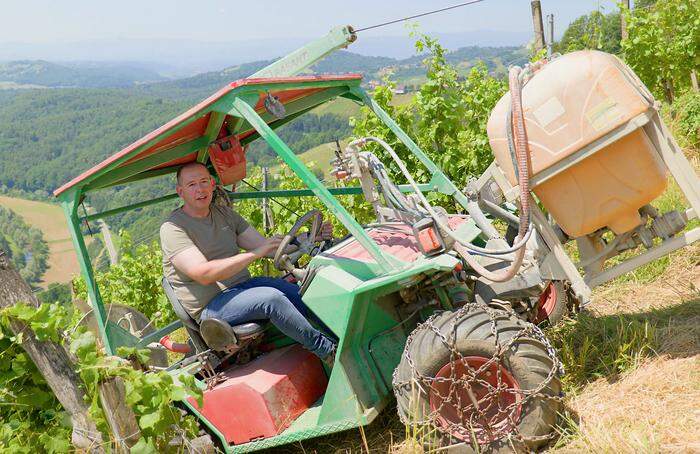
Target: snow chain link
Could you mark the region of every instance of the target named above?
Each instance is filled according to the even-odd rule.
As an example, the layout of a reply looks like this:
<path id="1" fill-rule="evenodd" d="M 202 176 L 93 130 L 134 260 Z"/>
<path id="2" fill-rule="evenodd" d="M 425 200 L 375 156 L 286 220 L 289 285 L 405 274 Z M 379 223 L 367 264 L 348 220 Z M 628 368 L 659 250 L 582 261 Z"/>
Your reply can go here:
<path id="1" fill-rule="evenodd" d="M 465 434 L 467 440 L 474 440 L 473 435 L 478 430 L 492 438 L 494 434 L 494 423 L 507 414 L 509 433 L 495 436 L 511 444 L 514 440 L 520 443 L 551 440 L 557 433 L 541 436 L 524 436 L 518 432 L 518 423 L 515 419 L 517 405 L 524 409 L 529 401 L 537 398 L 561 402 L 564 394 L 553 396 L 543 391 L 548 387 L 552 380 L 564 373 L 563 366 L 559 360 L 554 349 L 543 333 L 536 325 L 523 322 L 521 330 L 503 345 L 499 341 L 496 317 L 505 313 L 513 317 L 518 317 L 512 310 L 497 309 L 478 303 L 470 303 L 457 310 L 451 322 L 452 329 L 449 337 L 444 334 L 434 324 L 435 320 L 444 313 L 435 313 L 413 331 L 407 338 L 404 357 L 412 372 L 412 380 L 399 382 L 396 368 L 393 377 L 393 388 L 397 396 L 414 393 L 417 387 L 428 397 L 433 384 L 449 383 L 449 395 L 443 399 L 438 408 L 432 409 L 422 421 L 408 420 L 406 416 L 400 412 L 401 421 L 405 424 L 414 424 L 433 427 L 444 434 L 455 433 Z M 451 368 L 450 377 L 433 377 L 422 374 L 418 371 L 410 354 L 410 345 L 422 331 L 431 331 L 450 352 L 450 362 L 454 363 L 465 358 L 455 347 L 457 339 L 457 330 L 460 324 L 472 311 L 477 309 L 487 313 L 491 321 L 490 329 L 494 340 L 495 354 L 477 369 L 465 365 L 467 369 L 466 373 L 460 377 L 456 376 L 456 368 Z M 534 389 L 527 390 L 510 388 L 502 380 L 501 365 L 505 353 L 519 341 L 526 338 L 536 340 L 544 345 L 552 366 L 546 378 Z M 448 403 L 460 410 L 461 424 L 449 422 L 443 417 L 438 424 L 438 418 L 443 407 Z M 496 387 L 479 377 L 485 372 L 494 368 L 495 364 L 497 383 Z M 503 407 L 498 395 L 505 392 L 518 396 L 512 404 Z M 479 400 L 480 408 L 471 391 L 473 384 L 486 389 L 487 393 Z M 462 402 L 458 389 L 466 389 L 470 397 L 470 402 Z M 494 404 L 498 405 L 498 411 L 489 419 L 486 413 L 494 408 Z M 469 418 L 465 421 L 465 412 L 469 413 Z M 501 427 L 495 428 L 497 432 L 503 431 Z"/>

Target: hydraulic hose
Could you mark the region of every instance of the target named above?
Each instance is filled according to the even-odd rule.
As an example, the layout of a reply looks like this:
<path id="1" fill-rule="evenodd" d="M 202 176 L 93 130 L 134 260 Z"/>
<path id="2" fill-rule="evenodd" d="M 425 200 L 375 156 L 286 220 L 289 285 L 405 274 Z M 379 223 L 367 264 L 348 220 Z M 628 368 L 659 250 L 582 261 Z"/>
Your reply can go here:
<path id="1" fill-rule="evenodd" d="M 512 121 L 508 121 L 507 128 L 512 128 L 513 132 L 515 149 L 518 166 L 518 180 L 520 191 L 520 212 L 518 233 L 515 243 L 520 239 L 524 238 L 530 227 L 530 161 L 529 150 L 522 106 L 522 82 L 519 77 L 521 72 L 520 67 L 512 67 L 509 72 L 509 88 L 511 96 L 511 113 Z M 515 276 L 522 263 L 526 248 L 521 248 L 516 252 L 515 259 L 505 270 L 491 271 L 482 266 L 461 244 L 456 243 L 454 248 L 465 260 L 470 267 L 487 279 L 496 282 L 504 282 Z"/>
<path id="2" fill-rule="evenodd" d="M 386 142 L 376 137 L 367 137 L 353 141 L 347 147 L 351 147 L 371 141 L 377 143 L 385 149 L 392 157 L 428 213 L 440 228 L 455 241 L 454 248 L 473 270 L 487 279 L 496 282 L 503 282 L 511 279 L 518 271 L 522 263 L 526 249 L 525 246 L 533 231 L 533 227 L 530 221 L 530 161 L 529 150 L 522 106 L 521 89 L 522 89 L 521 68 L 514 67 L 509 70 L 509 87 L 511 95 L 511 106 L 507 121 L 507 130 L 513 131 L 515 153 L 517 157 L 517 170 L 520 199 L 519 228 L 513 246 L 506 249 L 496 250 L 481 248 L 459 238 L 449 226 L 435 211 L 420 190 L 402 160 Z M 515 257 L 511 263 L 506 269 L 495 271 L 490 271 L 480 264 L 472 254 L 477 254 L 491 256 L 506 255 L 515 252 Z M 493 227 L 475 202 L 469 211 L 474 218 L 472 211 L 481 222 L 488 226 L 495 231 Z"/>
<path id="3" fill-rule="evenodd" d="M 517 251 L 524 247 L 533 231 L 533 227 L 529 222 L 529 212 L 528 215 L 527 229 L 524 236 L 517 239 L 512 246 L 504 249 L 487 249 L 476 246 L 459 238 L 449 226 L 434 210 L 420 190 L 403 162 L 389 145 L 384 141 L 376 137 L 367 137 L 351 142 L 347 147 L 351 147 L 368 142 L 374 142 L 379 144 L 388 152 L 404 175 L 431 218 L 433 218 L 442 231 L 449 235 L 456 243 L 460 244 L 465 248 L 479 255 L 492 256 L 506 255 Z M 483 214 L 477 204 L 473 209 L 474 212 Z M 484 217 L 485 222 L 490 225 L 487 219 Z"/>

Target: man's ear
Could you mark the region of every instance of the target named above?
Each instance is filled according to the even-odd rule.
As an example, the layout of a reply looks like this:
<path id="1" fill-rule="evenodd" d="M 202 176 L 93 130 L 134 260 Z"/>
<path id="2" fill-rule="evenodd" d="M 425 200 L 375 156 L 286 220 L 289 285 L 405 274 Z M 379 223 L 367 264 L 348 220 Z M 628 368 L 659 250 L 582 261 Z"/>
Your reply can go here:
<path id="1" fill-rule="evenodd" d="M 181 199 L 182 197 L 182 188 L 178 183 L 176 186 L 176 192 Z"/>
<path id="2" fill-rule="evenodd" d="M 216 186 L 216 183 L 213 177 L 210 176 L 210 178 L 211 186 L 214 187 Z"/>

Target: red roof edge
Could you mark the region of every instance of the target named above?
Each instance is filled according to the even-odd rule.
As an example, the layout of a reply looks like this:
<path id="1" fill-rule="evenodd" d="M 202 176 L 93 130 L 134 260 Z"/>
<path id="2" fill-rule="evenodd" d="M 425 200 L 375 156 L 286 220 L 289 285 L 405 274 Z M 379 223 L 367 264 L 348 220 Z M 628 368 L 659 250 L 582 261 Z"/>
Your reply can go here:
<path id="1" fill-rule="evenodd" d="M 363 75 L 356 73 L 341 75 L 321 75 L 299 76 L 280 78 L 261 78 L 239 79 L 223 87 L 210 96 L 178 116 L 119 151 L 61 186 L 53 191 L 54 196 L 58 196 L 65 191 L 124 157 L 168 130 L 178 125 L 212 104 L 229 92 L 241 86 L 271 83 L 290 83 L 299 82 L 361 80 Z"/>

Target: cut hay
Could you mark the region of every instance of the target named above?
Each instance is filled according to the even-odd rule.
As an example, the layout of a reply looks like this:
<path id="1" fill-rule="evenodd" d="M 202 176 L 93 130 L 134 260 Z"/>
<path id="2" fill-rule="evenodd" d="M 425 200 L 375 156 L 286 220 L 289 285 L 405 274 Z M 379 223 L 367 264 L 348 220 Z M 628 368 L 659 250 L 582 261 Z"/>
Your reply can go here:
<path id="1" fill-rule="evenodd" d="M 563 427 L 563 434 L 553 452 L 637 453 L 642 452 L 700 452 L 700 332 L 700 245 L 696 244 L 670 255 L 667 268 L 650 283 L 641 285 L 634 282 L 613 283 L 596 290 L 589 311 L 593 316 L 600 317 L 624 314 L 645 319 L 655 324 L 656 349 L 653 357 L 619 377 L 606 377 L 589 384 L 567 400 L 571 412 Z"/>
<path id="2" fill-rule="evenodd" d="M 700 424 L 700 357 L 696 356 L 684 358 L 661 357 L 650 361 L 611 385 L 604 378 L 590 385 L 570 402 L 570 407 L 579 417 L 579 425 L 570 436 L 559 441 L 567 444 L 553 452 L 627 452 L 631 453 L 648 452 L 700 452 L 700 433 L 697 429 Z"/>

